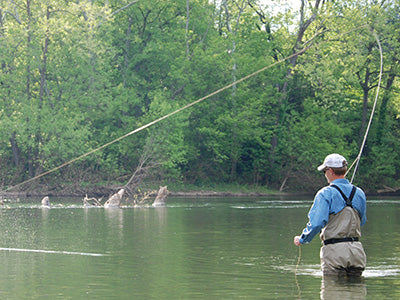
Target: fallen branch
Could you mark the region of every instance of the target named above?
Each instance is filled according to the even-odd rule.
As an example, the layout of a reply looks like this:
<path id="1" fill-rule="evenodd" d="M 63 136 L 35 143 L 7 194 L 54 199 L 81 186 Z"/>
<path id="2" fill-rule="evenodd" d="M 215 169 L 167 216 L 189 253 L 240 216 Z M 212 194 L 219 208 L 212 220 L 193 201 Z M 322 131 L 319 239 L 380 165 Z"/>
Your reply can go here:
<path id="1" fill-rule="evenodd" d="M 87 194 L 86 194 L 83 200 L 84 207 L 85 206 L 102 206 L 101 202 L 102 198 L 99 199 L 99 200 L 93 197 L 92 198 L 88 198 Z"/>

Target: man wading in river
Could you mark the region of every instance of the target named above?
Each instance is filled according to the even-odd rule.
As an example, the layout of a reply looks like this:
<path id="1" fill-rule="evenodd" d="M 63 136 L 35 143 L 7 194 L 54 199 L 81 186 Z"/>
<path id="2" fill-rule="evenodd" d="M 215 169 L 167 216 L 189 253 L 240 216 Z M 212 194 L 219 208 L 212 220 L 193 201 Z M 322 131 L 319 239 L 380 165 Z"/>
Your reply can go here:
<path id="1" fill-rule="evenodd" d="M 366 256 L 362 245 L 359 241 L 361 234 L 360 227 L 366 223 L 366 198 L 364 192 L 359 188 L 352 185 L 345 177 L 347 169 L 347 162 L 345 158 L 338 154 L 330 154 L 325 159 L 322 165 L 318 166 L 318 171 L 323 171 L 327 180 L 330 185 L 319 190 L 314 199 L 313 204 L 308 214 L 309 220 L 306 227 L 300 236 L 294 236 L 294 244 L 298 246 L 302 244 L 309 243 L 317 233 L 321 232 L 320 237 L 323 244 L 320 253 L 322 271 L 324 275 L 355 276 L 360 276 L 365 268 L 366 264 Z"/>

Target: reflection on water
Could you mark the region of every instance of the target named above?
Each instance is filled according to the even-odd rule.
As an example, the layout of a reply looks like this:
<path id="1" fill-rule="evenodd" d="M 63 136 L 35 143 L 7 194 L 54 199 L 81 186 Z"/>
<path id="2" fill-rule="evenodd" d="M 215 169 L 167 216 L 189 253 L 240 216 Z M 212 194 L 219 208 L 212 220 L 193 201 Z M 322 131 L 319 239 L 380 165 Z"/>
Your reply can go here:
<path id="1" fill-rule="evenodd" d="M 41 208 L 40 199 L 34 200 L 30 199 L 6 200 L 0 208 L 0 238 L 1 242 L 0 255 L 3 265 L 0 271 L 0 299 L 170 299 L 400 299 L 400 251 L 398 245 L 400 241 L 400 202 L 393 200 L 383 201 L 371 200 L 368 205 L 368 221 L 364 227 L 362 240 L 367 253 L 368 263 L 361 282 L 339 281 L 322 277 L 319 262 L 320 242 L 316 239 L 308 245 L 302 246 L 300 264 L 296 267 L 299 254 L 298 247 L 293 245 L 293 238 L 303 227 L 312 199 L 285 199 L 267 198 L 169 198 L 166 207 L 152 207 L 112 209 L 82 207 L 82 199 L 51 199 L 52 208 Z"/>
<path id="2" fill-rule="evenodd" d="M 368 266 L 361 277 L 366 278 L 376 278 L 381 277 L 396 276 L 400 275 L 400 270 L 399 265 L 384 265 L 379 266 Z M 299 276 L 305 276 L 322 277 L 322 272 L 319 264 L 311 265 L 305 265 L 301 264 L 297 269 L 294 265 L 280 266 L 275 266 L 275 269 L 280 270 L 296 273 Z"/>
<path id="3" fill-rule="evenodd" d="M 339 278 L 332 276 L 324 276 L 321 281 L 321 300 L 328 300 L 349 299 L 353 299 L 362 300 L 366 299 L 367 293 L 367 289 L 365 281 L 363 278 Z"/>
<path id="4" fill-rule="evenodd" d="M 300 284 L 302 278 L 306 278 L 310 276 L 321 280 L 320 299 L 325 300 L 336 300 L 341 299 L 345 300 L 350 299 L 367 299 L 367 283 L 376 280 L 387 278 L 389 280 L 393 280 L 397 281 L 396 276 L 400 275 L 400 269 L 398 265 L 368 267 L 363 273 L 363 277 L 344 278 L 332 276 L 323 276 L 319 264 L 311 265 L 302 265 L 296 269 L 296 266 L 292 265 L 282 266 L 275 266 L 276 269 L 284 271 L 288 274 L 293 273 L 298 290 L 298 294 L 297 299 L 307 299 L 302 297 L 303 293 L 303 288 L 307 290 L 307 286 Z M 369 289 L 372 295 L 373 291 L 373 288 L 371 283 Z M 387 287 L 389 291 L 393 289 L 388 285 Z M 386 299 L 393 299 L 397 297 L 390 297 Z M 378 298 L 382 300 L 387 298 Z"/>

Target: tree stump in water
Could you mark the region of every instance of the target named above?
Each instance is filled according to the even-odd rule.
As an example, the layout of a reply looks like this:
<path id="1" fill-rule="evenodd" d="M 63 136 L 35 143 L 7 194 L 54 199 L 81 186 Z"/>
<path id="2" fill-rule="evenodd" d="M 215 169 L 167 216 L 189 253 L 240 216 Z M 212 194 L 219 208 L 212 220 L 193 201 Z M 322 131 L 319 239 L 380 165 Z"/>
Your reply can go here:
<path id="1" fill-rule="evenodd" d="M 50 201 L 48 196 L 45 196 L 41 201 L 42 208 L 43 207 L 48 207 L 46 208 L 50 207 Z"/>
<path id="2" fill-rule="evenodd" d="M 165 206 L 166 204 L 168 193 L 167 186 L 163 186 L 165 187 L 160 187 L 160 188 L 157 195 L 155 200 L 152 205 L 154 207 Z"/>
<path id="3" fill-rule="evenodd" d="M 107 208 L 112 208 L 119 207 L 121 202 L 121 200 L 123 196 L 125 191 L 124 189 L 120 189 L 117 193 L 114 194 L 105 202 L 104 207 Z"/>

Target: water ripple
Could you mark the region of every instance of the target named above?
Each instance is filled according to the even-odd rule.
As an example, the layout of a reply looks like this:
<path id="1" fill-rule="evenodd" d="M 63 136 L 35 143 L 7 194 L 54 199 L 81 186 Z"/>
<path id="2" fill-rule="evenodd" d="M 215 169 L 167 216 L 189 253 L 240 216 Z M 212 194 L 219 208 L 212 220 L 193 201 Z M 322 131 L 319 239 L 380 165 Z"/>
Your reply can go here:
<path id="1" fill-rule="evenodd" d="M 398 276 L 400 273 L 400 269 L 398 265 L 388 265 L 384 266 L 373 266 L 367 267 L 363 273 L 363 277 L 368 278 L 387 277 L 394 276 Z M 304 265 L 299 267 L 297 270 L 297 275 L 313 276 L 318 277 L 322 277 L 322 272 L 319 265 Z M 293 265 L 287 265 L 283 266 L 275 266 L 274 269 L 293 272 L 293 274 L 296 270 L 296 267 Z"/>

